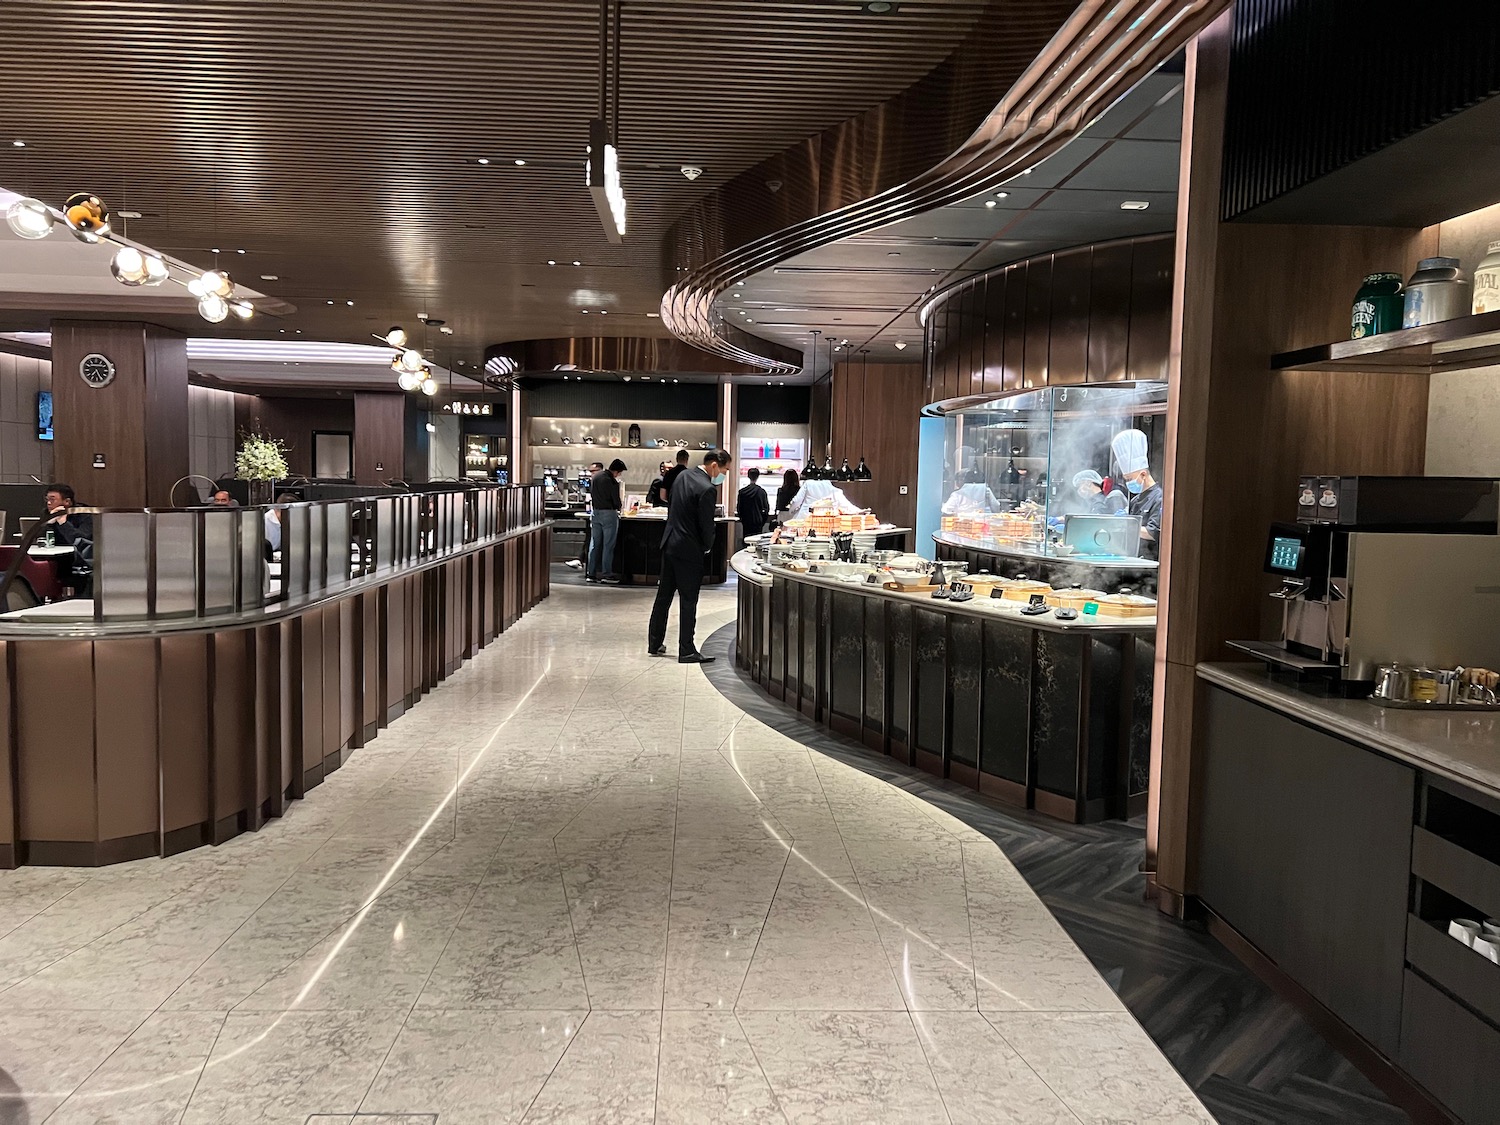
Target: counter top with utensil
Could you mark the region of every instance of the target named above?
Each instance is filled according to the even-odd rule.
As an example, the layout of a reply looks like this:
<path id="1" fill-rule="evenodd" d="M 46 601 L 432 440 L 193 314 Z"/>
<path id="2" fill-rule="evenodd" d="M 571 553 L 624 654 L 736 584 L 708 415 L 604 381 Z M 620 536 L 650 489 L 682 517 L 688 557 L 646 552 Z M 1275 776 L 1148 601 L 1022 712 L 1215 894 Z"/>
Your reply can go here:
<path id="1" fill-rule="evenodd" d="M 1283 677 L 1271 676 L 1261 665 L 1245 663 L 1204 663 L 1197 666 L 1197 676 L 1210 683 L 1336 736 L 1500 798 L 1500 712 L 1483 709 L 1419 711 L 1382 707 L 1367 699 L 1349 699 L 1316 693 Z"/>

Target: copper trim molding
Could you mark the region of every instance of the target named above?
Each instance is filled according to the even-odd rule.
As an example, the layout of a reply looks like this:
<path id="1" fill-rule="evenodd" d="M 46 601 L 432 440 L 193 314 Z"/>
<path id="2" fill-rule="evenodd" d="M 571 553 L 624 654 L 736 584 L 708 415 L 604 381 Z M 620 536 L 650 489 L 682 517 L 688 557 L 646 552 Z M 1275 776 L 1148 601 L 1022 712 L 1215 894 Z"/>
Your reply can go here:
<path id="1" fill-rule="evenodd" d="M 826 213 L 796 219 L 778 231 L 762 231 L 767 209 L 733 206 L 737 189 L 766 172 L 765 164 L 732 182 L 673 227 L 665 249 L 669 277 L 681 275 L 662 298 L 662 321 L 675 336 L 714 354 L 776 373 L 798 370 L 783 357 L 785 348 L 726 325 L 713 304 L 727 286 L 797 254 L 996 188 L 1063 147 L 1118 98 L 1174 54 L 1230 4 L 1228 0 L 1084 0 L 1012 83 L 1009 91 L 955 152 L 905 181 L 885 181 L 878 153 L 867 158 L 872 168 L 863 168 L 858 152 L 808 153 L 814 199 Z M 906 112 L 901 128 L 942 136 L 946 122 L 940 107 L 925 108 L 918 99 L 888 103 L 891 113 Z M 1002 34 L 1014 41 L 1012 28 L 987 18 L 965 46 Z M 845 176 L 826 188 L 818 179 L 827 164 Z M 1039 15 L 1044 4 L 996 6 L 996 12 L 1024 9 Z M 865 197 L 853 202 L 844 198 L 857 188 Z"/>

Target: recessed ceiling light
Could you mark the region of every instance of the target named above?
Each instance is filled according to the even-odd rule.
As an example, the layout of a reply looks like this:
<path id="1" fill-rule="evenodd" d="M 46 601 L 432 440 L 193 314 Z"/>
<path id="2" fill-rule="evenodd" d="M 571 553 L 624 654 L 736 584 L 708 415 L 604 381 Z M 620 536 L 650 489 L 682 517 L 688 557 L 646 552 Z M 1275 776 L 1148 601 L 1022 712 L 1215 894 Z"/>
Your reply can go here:
<path id="1" fill-rule="evenodd" d="M 881 15 L 894 14 L 898 9 L 898 4 L 887 0 L 868 0 L 863 6 L 863 11 L 869 14 Z"/>
<path id="2" fill-rule="evenodd" d="M 451 327 L 443 326 L 439 328 L 440 333 L 447 335 L 452 335 L 454 331 Z M 462 361 L 460 361 L 460 366 L 462 365 Z"/>
<path id="3" fill-rule="evenodd" d="M 984 206 L 989 209 L 993 209 L 997 206 L 997 202 L 992 199 L 990 200 L 986 200 Z"/>
<path id="4" fill-rule="evenodd" d="M 349 307 L 353 307 L 355 303 L 353 300 L 348 300 L 344 303 Z"/>
<path id="5" fill-rule="evenodd" d="M 674 378 L 672 383 L 676 384 L 680 382 L 680 380 L 676 378 Z"/>
<path id="6" fill-rule="evenodd" d="M 260 280 L 267 281 L 275 281 L 279 280 L 279 275 L 269 274 L 260 275 Z"/>
<path id="7" fill-rule="evenodd" d="M 583 309 L 579 309 L 581 313 L 586 315 L 591 311 L 586 308 Z"/>
<path id="8" fill-rule="evenodd" d="M 898 350 L 904 350 L 907 346 L 906 341 L 897 341 L 894 346 Z"/>
<path id="9" fill-rule="evenodd" d="M 27 147 L 26 142 L 20 139 L 16 139 L 12 141 L 12 146 L 18 148 L 23 148 Z"/>
<path id="10" fill-rule="evenodd" d="M 1149 208 L 1149 201 L 1137 200 L 1125 200 L 1120 205 L 1120 209 L 1132 211 L 1143 211 Z"/>
<path id="11" fill-rule="evenodd" d="M 240 248 L 235 251 L 239 255 L 243 255 L 247 253 L 246 249 Z"/>
<path id="12" fill-rule="evenodd" d="M 660 316 L 659 312 L 648 312 L 646 315 L 650 318 L 659 318 Z"/>
<path id="13" fill-rule="evenodd" d="M 752 320 L 754 319 L 747 318 L 747 323 L 752 323 L 750 324 L 756 323 Z"/>
<path id="14" fill-rule="evenodd" d="M 608 310 L 604 309 L 600 309 L 600 315 L 608 315 Z"/>
<path id="15" fill-rule="evenodd" d="M 630 375 L 625 375 L 623 378 L 626 383 L 630 382 L 632 378 Z"/>
<path id="16" fill-rule="evenodd" d="M 995 193 L 995 199 L 1003 199 L 1008 198 L 1010 193 L 1005 191 L 999 191 Z"/>
<path id="17" fill-rule="evenodd" d="M 416 314 L 418 320 L 425 322 L 429 319 L 426 312 L 420 312 Z"/>
<path id="18" fill-rule="evenodd" d="M 211 248 L 211 253 L 217 254 L 221 252 L 219 247 Z"/>
<path id="19" fill-rule="evenodd" d="M 549 266 L 553 266 L 557 265 L 556 260 L 551 260 L 549 259 L 546 264 Z"/>
<path id="20" fill-rule="evenodd" d="M 332 306 L 335 302 L 332 300 L 328 300 L 326 305 Z"/>
<path id="21" fill-rule="evenodd" d="M 523 159 L 517 159 L 514 161 L 515 165 L 520 166 L 525 166 L 527 162 Z"/>
<path id="22" fill-rule="evenodd" d="M 901 251 L 890 251 L 886 256 L 893 257 L 897 257 L 901 256 Z"/>
<path id="23" fill-rule="evenodd" d="M 484 166 L 490 163 L 489 159 L 485 158 L 479 158 L 477 161 L 478 164 Z"/>
<path id="24" fill-rule="evenodd" d="M 579 260 L 573 260 L 572 263 L 573 266 L 581 266 L 582 262 Z"/>

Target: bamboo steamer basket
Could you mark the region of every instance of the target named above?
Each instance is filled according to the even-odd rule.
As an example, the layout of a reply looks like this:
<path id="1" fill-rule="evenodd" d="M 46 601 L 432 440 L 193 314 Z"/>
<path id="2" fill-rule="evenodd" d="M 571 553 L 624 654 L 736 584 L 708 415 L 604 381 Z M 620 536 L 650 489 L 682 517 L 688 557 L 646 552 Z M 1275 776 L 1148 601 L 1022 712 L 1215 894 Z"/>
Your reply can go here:
<path id="1" fill-rule="evenodd" d="M 1070 608 L 1082 611 L 1084 605 L 1091 601 L 1097 601 L 1106 596 L 1100 591 L 1077 589 L 1055 590 L 1045 596 L 1046 604 L 1058 608 Z"/>
<path id="2" fill-rule="evenodd" d="M 1049 595 L 1054 591 L 1048 583 L 1034 580 L 1019 581 L 1015 580 L 1004 581 L 1002 597 L 1006 600 L 1025 602 L 1029 602 L 1033 594 Z"/>
<path id="3" fill-rule="evenodd" d="M 1116 595 L 1104 595 L 1096 599 L 1099 606 L 1098 615 L 1127 619 L 1131 618 L 1154 617 L 1157 612 L 1156 600 L 1136 595 Z"/>

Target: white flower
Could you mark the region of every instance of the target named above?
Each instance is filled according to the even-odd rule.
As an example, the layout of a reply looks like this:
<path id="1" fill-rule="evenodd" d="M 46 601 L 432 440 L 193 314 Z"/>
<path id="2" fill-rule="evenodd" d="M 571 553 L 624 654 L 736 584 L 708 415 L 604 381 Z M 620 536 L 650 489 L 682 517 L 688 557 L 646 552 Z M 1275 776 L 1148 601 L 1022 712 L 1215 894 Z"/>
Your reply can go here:
<path id="1" fill-rule="evenodd" d="M 271 481 L 283 479 L 289 474 L 283 444 L 278 440 L 255 434 L 245 434 L 235 460 L 236 476 L 240 479 L 255 481 Z"/>

